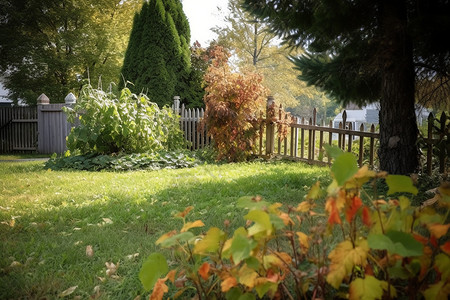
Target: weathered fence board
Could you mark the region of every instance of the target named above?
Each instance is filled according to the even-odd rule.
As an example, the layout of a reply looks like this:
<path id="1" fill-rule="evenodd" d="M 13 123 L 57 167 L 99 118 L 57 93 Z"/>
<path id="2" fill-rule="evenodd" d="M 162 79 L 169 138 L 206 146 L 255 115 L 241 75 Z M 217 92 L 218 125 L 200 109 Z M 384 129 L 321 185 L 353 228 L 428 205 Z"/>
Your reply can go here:
<path id="1" fill-rule="evenodd" d="M 36 151 L 37 139 L 38 139 L 37 128 L 37 111 L 35 107 L 0 107 L 0 153 L 23 153 Z"/>
<path id="2" fill-rule="evenodd" d="M 57 153 L 64 153 L 67 149 L 66 142 L 66 138 L 69 134 L 72 126 L 67 121 L 66 114 L 61 109 L 68 104 L 47 104 L 47 105 L 38 105 L 38 130 L 39 134 L 38 143 L 38 152 L 46 154 Z"/>

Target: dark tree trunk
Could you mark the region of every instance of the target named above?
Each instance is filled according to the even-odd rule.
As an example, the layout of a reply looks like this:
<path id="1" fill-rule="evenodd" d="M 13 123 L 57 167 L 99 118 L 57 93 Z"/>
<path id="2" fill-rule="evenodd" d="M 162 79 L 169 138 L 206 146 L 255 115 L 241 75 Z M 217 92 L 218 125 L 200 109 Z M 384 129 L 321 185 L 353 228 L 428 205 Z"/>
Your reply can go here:
<path id="1" fill-rule="evenodd" d="M 418 165 L 418 155 L 417 136 L 418 132 L 415 114 L 415 94 L 413 56 L 412 44 L 407 32 L 407 23 L 406 6 L 403 0 L 384 0 L 380 11 L 381 31 L 381 38 L 380 43 L 382 80 L 379 121 L 380 125 L 380 145 L 379 149 L 380 169 L 393 174 L 409 174 L 415 171 Z"/>

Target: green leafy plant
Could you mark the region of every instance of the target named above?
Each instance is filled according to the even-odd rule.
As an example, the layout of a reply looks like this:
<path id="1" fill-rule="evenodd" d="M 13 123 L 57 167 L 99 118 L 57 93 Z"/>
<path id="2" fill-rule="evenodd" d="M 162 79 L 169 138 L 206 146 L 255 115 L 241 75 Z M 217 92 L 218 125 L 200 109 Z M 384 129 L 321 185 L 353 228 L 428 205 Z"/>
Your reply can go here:
<path id="1" fill-rule="evenodd" d="M 214 141 L 214 146 L 218 153 L 218 160 L 224 159 L 230 161 L 243 161 L 255 153 L 255 142 L 261 120 L 258 116 L 264 105 L 264 101 L 267 91 L 261 84 L 263 77 L 254 73 L 233 73 L 228 63 L 229 54 L 225 52 L 222 47 L 217 46 L 210 52 L 213 58 L 211 64 L 207 70 L 204 78 L 207 86 L 204 101 L 206 106 L 204 122 L 208 128 L 208 132 L 212 137 Z"/>
<path id="2" fill-rule="evenodd" d="M 199 164 L 199 160 L 194 157 L 187 151 L 160 151 L 151 153 L 122 154 L 113 156 L 109 155 L 99 155 L 93 154 L 62 157 L 51 157 L 45 164 L 45 168 L 55 170 L 66 170 L 68 169 L 94 171 L 106 170 L 117 171 L 144 170 L 155 170 L 167 168 L 171 169 L 193 167 Z"/>
<path id="3" fill-rule="evenodd" d="M 72 130 L 67 139 L 67 146 L 72 153 L 91 154 L 134 153 L 152 152 L 162 150 L 173 150 L 182 148 L 186 143 L 178 124 L 178 116 L 168 107 L 159 108 L 156 104 L 151 102 L 147 96 L 143 94 L 138 95 L 132 94 L 128 88 L 122 89 L 119 96 L 93 88 L 89 85 L 85 85 L 82 90 L 78 101 L 73 108 L 68 107 L 64 108 L 69 122 L 77 124 Z"/>
<path id="4" fill-rule="evenodd" d="M 329 153 L 335 160 L 331 170 L 333 181 L 326 189 L 322 189 L 319 182 L 313 185 L 306 197 L 296 206 L 283 209 L 281 203 L 269 203 L 258 197 L 245 197 L 238 200 L 237 206 L 245 210 L 245 225 L 231 232 L 229 221 L 225 221 L 223 230 L 214 226 L 205 232 L 197 231 L 204 226 L 202 220 L 188 221 L 187 217 L 193 206 L 174 216 L 182 220 L 182 228 L 166 233 L 155 242 L 172 253 L 169 264 L 160 253 L 151 255 L 143 265 L 139 277 L 146 289 L 153 289 L 150 299 L 162 299 L 169 290 L 169 281 L 176 289 L 172 299 L 195 294 L 198 299 L 254 299 L 258 298 L 283 299 L 347 298 L 352 299 L 388 299 L 405 296 L 414 297 L 421 295 L 426 299 L 447 299 L 450 292 L 450 242 L 447 235 L 449 227 L 448 218 L 450 207 L 450 184 L 442 185 L 435 197 L 420 207 L 413 207 L 408 197 L 419 193 L 409 177 L 372 171 L 366 166 L 358 169 L 355 156 L 336 148 L 329 148 Z M 378 195 L 375 186 L 380 179 L 385 180 L 388 187 L 387 195 Z M 373 191 L 364 188 L 369 185 L 374 187 Z"/>

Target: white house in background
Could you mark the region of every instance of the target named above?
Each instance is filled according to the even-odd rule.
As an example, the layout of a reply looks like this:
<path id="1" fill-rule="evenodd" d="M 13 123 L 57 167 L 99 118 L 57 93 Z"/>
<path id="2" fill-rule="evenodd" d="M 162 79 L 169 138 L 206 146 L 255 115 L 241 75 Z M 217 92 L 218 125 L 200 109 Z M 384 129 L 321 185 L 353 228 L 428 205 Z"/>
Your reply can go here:
<path id="1" fill-rule="evenodd" d="M 0 106 L 11 106 L 13 102 L 13 101 L 9 99 L 8 94 L 8 90 L 5 89 L 3 85 L 3 76 L 0 75 Z"/>
<path id="2" fill-rule="evenodd" d="M 372 124 L 379 125 L 379 113 L 380 107 L 378 103 L 373 103 L 356 110 L 351 109 L 349 110 L 345 110 L 347 115 L 347 124 L 348 122 L 352 123 L 352 129 L 358 131 L 362 123 L 364 126 L 364 130 L 368 132 L 368 130 Z M 417 121 L 419 126 L 421 126 L 424 120 L 426 121 L 430 112 L 430 111 L 420 105 L 416 105 L 416 115 Z M 343 111 L 334 118 L 333 123 L 333 128 L 339 128 L 339 123 L 343 121 L 342 117 Z"/>

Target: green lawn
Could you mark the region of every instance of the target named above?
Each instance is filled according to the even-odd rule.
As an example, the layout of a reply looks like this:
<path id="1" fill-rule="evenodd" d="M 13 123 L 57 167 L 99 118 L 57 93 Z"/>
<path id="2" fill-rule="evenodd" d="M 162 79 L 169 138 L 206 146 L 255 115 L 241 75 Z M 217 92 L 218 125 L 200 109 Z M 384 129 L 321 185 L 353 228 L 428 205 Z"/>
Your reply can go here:
<path id="1" fill-rule="evenodd" d="M 125 173 L 103 172 L 60 172 L 43 170 L 43 161 L 30 162 L 0 162 L 0 299 L 54 299 L 69 287 L 78 286 L 68 298 L 88 299 L 96 287 L 101 291 L 100 299 L 133 299 L 139 295 L 145 295 L 138 278 L 138 273 L 144 259 L 156 249 L 154 242 L 162 234 L 181 227 L 181 220 L 172 218 L 172 214 L 191 205 L 196 208 L 190 215 L 191 220 L 202 219 L 208 228 L 212 226 L 221 226 L 224 220 L 229 219 L 234 227 L 242 225 L 244 212 L 234 207 L 239 197 L 249 195 L 260 195 L 267 201 L 295 205 L 302 200 L 311 185 L 318 180 L 328 182 L 328 169 L 309 166 L 301 163 L 280 162 L 268 163 L 263 162 L 216 165 L 205 165 L 190 169 L 129 172 Z M 106 278 L 106 262 L 119 263 L 117 278 Z M 85 250 L 90 244 L 94 251 L 94 257 L 88 257 Z"/>

